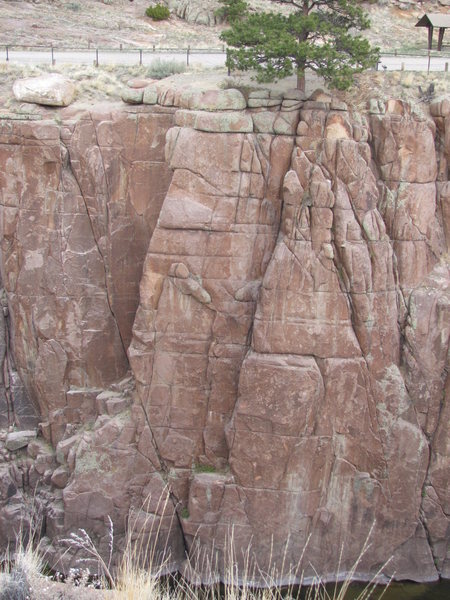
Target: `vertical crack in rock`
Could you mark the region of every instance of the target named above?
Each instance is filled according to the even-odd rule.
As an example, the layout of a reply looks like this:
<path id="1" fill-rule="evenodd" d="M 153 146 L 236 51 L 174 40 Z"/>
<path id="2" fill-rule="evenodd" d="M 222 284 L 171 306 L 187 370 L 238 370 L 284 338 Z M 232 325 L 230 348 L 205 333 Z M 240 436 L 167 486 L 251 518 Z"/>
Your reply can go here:
<path id="1" fill-rule="evenodd" d="M 438 264 L 443 251 L 442 228 L 437 217 L 439 213 L 439 183 L 434 180 L 447 176 L 439 166 L 439 144 L 432 123 L 421 118 L 410 119 L 410 109 L 399 101 L 390 101 L 387 105 L 387 114 L 381 117 L 372 116 L 374 155 L 380 167 L 382 186 L 380 206 L 392 244 L 398 297 L 403 299 L 403 305 L 399 307 L 399 322 L 401 337 L 401 361 L 404 383 L 427 448 L 427 458 L 420 498 L 419 516 L 435 566 L 442 573 L 444 562 L 442 548 L 442 528 L 446 529 L 445 517 L 439 515 L 439 498 L 432 485 L 432 465 L 436 463 L 435 442 L 438 428 L 442 426 L 446 375 L 442 376 L 448 356 L 448 341 L 442 344 L 442 337 L 448 336 L 448 327 L 445 323 L 443 281 L 448 279 L 448 272 Z M 431 106 L 431 113 L 437 116 L 440 110 L 439 106 Z M 413 253 L 415 262 L 406 252 L 408 245 Z M 406 149 L 416 160 L 406 160 Z M 390 130 L 389 138 L 384 136 Z M 437 337 L 434 331 L 441 331 Z"/>
<path id="2" fill-rule="evenodd" d="M 183 504 L 182 500 L 176 494 L 170 482 L 170 470 L 162 455 L 150 421 L 146 407 L 149 406 L 150 385 L 146 387 L 145 399 L 140 401 L 140 405 L 143 411 L 146 423 L 150 433 L 151 441 L 159 463 L 159 468 L 155 465 L 155 469 L 161 474 L 166 485 L 177 521 L 182 539 L 182 541 L 185 557 L 189 557 L 189 546 L 186 537 L 181 516 L 181 511 Z M 153 379 L 154 369 L 155 362 L 152 360 L 150 383 Z M 158 310 L 159 302 L 160 298 L 159 298 L 155 308 L 156 312 Z M 156 340 L 156 331 L 152 332 Z"/>
<path id="3" fill-rule="evenodd" d="M 91 218 L 90 210 L 84 197 L 82 189 L 79 182 L 77 182 L 80 188 L 80 192 L 83 198 L 87 214 L 90 221 L 92 234 L 103 263 L 105 280 L 105 288 L 108 305 L 111 315 L 115 323 L 122 346 L 125 357 L 127 357 L 127 348 L 123 338 L 122 332 L 116 317 L 111 298 L 111 275 L 108 267 L 108 263 L 97 240 Z M 92 126 L 94 133 L 102 164 L 102 168 L 105 180 L 105 185 L 107 186 L 108 198 L 111 196 L 111 192 L 104 162 L 101 145 L 99 143 L 97 129 L 91 115 Z M 106 221 L 105 225 L 107 231 L 108 225 L 108 202 L 105 202 L 105 209 Z M 70 152 L 69 154 L 69 166 L 70 164 Z"/>
<path id="4" fill-rule="evenodd" d="M 181 490 L 182 496 L 175 494 L 189 510 L 191 517 L 183 520 L 182 525 L 190 547 L 198 535 L 203 539 L 201 524 L 209 509 L 196 498 L 194 489 L 208 489 L 208 475 L 196 471 L 197 465 L 214 465 L 214 498 L 223 500 L 229 476 L 226 472 L 232 442 L 227 437 L 227 426 L 233 414 L 241 365 L 248 351 L 258 289 L 274 246 L 279 222 L 279 187 L 286 167 L 282 167 L 286 152 L 273 152 L 274 170 L 262 177 L 253 137 L 240 134 L 204 133 L 185 127 L 169 131 L 167 152 L 174 175 L 163 205 L 157 227 L 150 243 L 141 286 L 141 304 L 136 318 L 131 349 L 132 364 L 143 387 L 140 394 L 159 454 L 167 471 L 171 469 L 178 475 L 177 489 Z M 277 190 L 277 197 L 266 198 L 268 176 L 272 185 L 271 195 Z M 146 371 L 136 360 L 140 355 L 148 365 Z M 194 146 L 198 149 L 195 155 L 189 150 Z M 211 540 L 203 540 L 207 549 Z"/>
<path id="5" fill-rule="evenodd" d="M 11 344 L 11 326 L 7 295 L 0 278 L 0 426 L 7 427 L 13 426 L 22 429 L 31 428 L 37 426 L 39 418 L 20 377 L 16 369 Z"/>
<path id="6" fill-rule="evenodd" d="M 433 537 L 429 526 L 424 507 L 424 503 L 427 499 L 428 490 L 431 486 L 429 480 L 429 473 L 430 473 L 433 455 L 433 442 L 434 434 L 432 439 L 428 441 L 428 461 L 426 471 L 426 476 L 423 483 L 421 491 L 420 520 L 423 526 L 426 536 L 426 537 L 435 566 L 438 570 L 439 564 L 439 557 L 436 552 Z"/>
<path id="7" fill-rule="evenodd" d="M 151 383 L 154 377 L 155 360 L 151 360 L 151 373 L 148 379 L 148 383 L 145 387 L 144 397 L 139 393 L 139 405 L 143 413 L 146 425 L 150 434 L 151 444 L 158 460 L 158 464 L 154 464 L 150 459 L 156 471 L 161 475 L 164 482 L 171 502 L 173 506 L 173 510 L 176 518 L 183 546 L 184 558 L 189 557 L 189 546 L 186 537 L 181 516 L 181 511 L 183 506 L 183 502 L 176 493 L 171 482 L 170 469 L 160 450 L 159 444 L 155 435 L 151 421 L 148 414 L 147 408 L 150 404 Z M 153 345 L 155 344 L 156 336 L 156 332 L 153 321 L 152 329 Z M 155 311 L 158 311 L 159 304 L 161 296 L 156 300 Z"/>
<path id="8" fill-rule="evenodd" d="M 108 271 L 107 262 L 101 248 L 96 236 L 92 221 L 90 210 L 83 193 L 79 180 L 77 179 L 77 175 L 71 164 L 71 159 L 69 150 L 61 139 L 61 144 L 65 149 L 67 153 L 67 163 L 66 168 L 70 171 L 71 175 L 77 183 L 89 222 L 90 230 L 103 266 L 105 287 L 105 296 L 109 311 L 114 322 L 117 333 L 119 337 L 123 352 L 123 357 L 128 361 L 127 348 L 126 348 L 122 333 L 113 308 L 111 299 L 110 282 Z"/>
<path id="9" fill-rule="evenodd" d="M 159 468 L 155 465 L 153 465 L 158 472 L 162 474 L 164 482 L 165 482 L 177 521 L 182 540 L 185 556 L 185 557 L 189 557 L 189 549 L 184 530 L 181 515 L 181 509 L 182 503 L 175 493 L 170 483 L 170 472 L 168 467 L 162 456 L 151 425 L 144 403 L 142 401 L 140 405 L 144 414 L 145 420 L 151 436 L 152 443 L 159 462 Z"/>
<path id="10" fill-rule="evenodd" d="M 10 381 L 10 367 L 9 363 L 10 357 L 10 335 L 9 326 L 7 320 L 7 304 L 3 301 L 6 296 L 3 286 L 0 290 L 1 305 L 0 303 L 0 392 L 3 397 L 0 406 L 0 414 L 2 426 L 9 426 L 15 424 L 14 408 L 11 396 Z"/>

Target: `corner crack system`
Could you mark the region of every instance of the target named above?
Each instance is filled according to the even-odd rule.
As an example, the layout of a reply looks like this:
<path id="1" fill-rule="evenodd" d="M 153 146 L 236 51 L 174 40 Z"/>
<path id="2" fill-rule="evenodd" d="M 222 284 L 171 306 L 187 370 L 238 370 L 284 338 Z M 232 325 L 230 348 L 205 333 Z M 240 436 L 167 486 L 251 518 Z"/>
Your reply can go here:
<path id="1" fill-rule="evenodd" d="M 174 511 L 178 524 L 183 544 L 184 553 L 187 558 L 189 555 L 189 549 L 183 527 L 179 507 L 181 506 L 181 502 L 172 489 L 169 482 L 170 476 L 169 469 L 162 456 L 155 438 L 153 430 L 151 426 L 149 418 L 143 402 L 140 402 L 144 417 L 150 433 L 153 447 L 157 456 L 160 465 L 159 472 L 163 474 L 163 479 L 166 484 L 168 493 L 174 507 Z M 148 400 L 150 389 L 150 384 L 147 389 L 146 400 Z"/>
<path id="2" fill-rule="evenodd" d="M 85 208 L 89 223 L 90 230 L 96 247 L 102 262 L 104 274 L 104 280 L 106 295 L 106 300 L 108 305 L 108 309 L 115 323 L 118 334 L 125 358 L 128 362 L 127 348 L 118 322 L 112 305 L 110 289 L 109 288 L 109 279 L 106 261 L 97 239 L 94 229 L 88 205 L 84 196 L 80 182 L 73 168 L 69 149 L 61 139 L 60 142 L 67 152 L 67 164 L 64 168 L 70 171 L 78 187 Z M 61 183 L 63 190 L 64 192 L 64 187 Z"/>

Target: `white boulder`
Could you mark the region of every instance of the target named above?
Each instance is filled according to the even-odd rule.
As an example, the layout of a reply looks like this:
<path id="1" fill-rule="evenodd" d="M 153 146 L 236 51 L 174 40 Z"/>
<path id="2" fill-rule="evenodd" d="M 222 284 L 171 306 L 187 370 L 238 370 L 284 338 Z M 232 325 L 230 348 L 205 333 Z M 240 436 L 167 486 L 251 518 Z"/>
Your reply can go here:
<path id="1" fill-rule="evenodd" d="M 74 84 L 59 74 L 47 74 L 37 77 L 18 80 L 13 84 L 13 92 L 16 99 L 22 102 L 26 102 L 50 106 L 68 106 L 74 99 L 76 91 Z"/>

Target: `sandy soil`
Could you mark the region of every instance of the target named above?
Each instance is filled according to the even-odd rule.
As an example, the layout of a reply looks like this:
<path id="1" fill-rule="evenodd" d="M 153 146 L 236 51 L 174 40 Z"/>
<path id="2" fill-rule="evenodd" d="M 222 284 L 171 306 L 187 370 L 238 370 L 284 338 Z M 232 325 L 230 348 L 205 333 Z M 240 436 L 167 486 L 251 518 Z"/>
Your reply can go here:
<path id="1" fill-rule="evenodd" d="M 219 36 L 222 28 L 187 24 L 184 20 L 173 16 L 167 21 L 156 22 L 145 16 L 145 9 L 152 3 L 148 0 L 111 0 L 111 3 L 104 3 L 100 0 L 40 0 L 36 2 L 29 0 L 0 0 L 0 43 L 14 45 L 53 45 L 57 47 L 87 47 L 92 46 L 118 48 L 121 44 L 125 47 L 150 47 L 154 44 L 163 47 L 180 47 L 189 44 L 193 47 L 221 47 Z"/>
<path id="2" fill-rule="evenodd" d="M 168 21 L 155 22 L 145 16 L 145 9 L 151 4 L 150 0 L 79 0 L 0 0 L 0 44 L 19 45 L 53 45 L 57 47 L 86 47 L 90 46 L 109 47 L 148 47 L 153 45 L 165 47 L 183 47 L 189 44 L 194 47 L 219 47 L 223 44 L 218 38 L 224 26 L 209 27 L 189 24 L 173 15 Z M 427 39 L 426 29 L 414 29 L 415 24 L 424 11 L 434 6 L 428 2 L 417 2 L 417 9 L 403 10 L 391 6 L 365 5 L 372 19 L 372 29 L 366 33 L 370 40 L 384 49 L 426 47 Z M 254 7 L 270 9 L 274 7 L 266 0 L 249 0 Z M 445 42 L 450 48 L 450 39 Z"/>

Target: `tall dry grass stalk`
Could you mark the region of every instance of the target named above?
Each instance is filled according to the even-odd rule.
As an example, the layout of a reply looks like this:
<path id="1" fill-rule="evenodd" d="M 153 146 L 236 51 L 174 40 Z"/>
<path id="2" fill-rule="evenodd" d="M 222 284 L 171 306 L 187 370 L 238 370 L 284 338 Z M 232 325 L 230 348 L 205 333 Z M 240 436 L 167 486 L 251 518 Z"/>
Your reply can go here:
<path id="1" fill-rule="evenodd" d="M 137 599 L 150 600 L 157 599 L 165 600 L 178 595 L 169 590 L 167 582 L 163 582 L 162 576 L 170 568 L 170 551 L 168 547 L 168 534 L 162 551 L 158 551 L 158 543 L 160 539 L 163 520 L 162 516 L 166 514 L 170 499 L 167 489 L 160 497 L 155 510 L 155 514 L 162 514 L 155 528 L 155 520 L 151 514 L 147 512 L 150 501 L 150 496 L 146 498 L 143 507 L 131 514 L 127 529 L 126 546 L 113 583 L 114 600 L 130 600 Z M 170 529 L 175 515 L 175 508 L 171 514 Z M 138 521 L 143 511 L 146 516 L 143 521 Z"/>
<path id="2" fill-rule="evenodd" d="M 31 588 L 34 582 L 40 577 L 44 567 L 44 556 L 40 549 L 39 534 L 42 524 L 42 517 L 37 510 L 33 501 L 29 520 L 22 519 L 19 529 L 16 535 L 13 547 L 9 544 L 0 561 L 0 600 L 28 600 L 31 596 Z"/>
<path id="3" fill-rule="evenodd" d="M 294 564 L 288 562 L 287 550 L 289 545 L 288 537 L 279 569 L 275 565 L 273 543 L 271 547 L 268 564 L 273 566 L 266 570 L 259 568 L 257 557 L 249 545 L 241 556 L 237 556 L 234 527 L 230 532 L 225 544 L 225 550 L 221 552 L 213 549 L 207 551 L 194 545 L 189 556 L 187 574 L 191 581 L 207 582 L 207 590 L 202 589 L 202 596 L 210 600 L 289 600 L 301 598 L 305 600 L 345 600 L 350 597 L 354 600 L 370 600 L 377 589 L 377 600 L 381 600 L 389 586 L 392 577 L 381 592 L 377 587 L 385 568 L 391 559 L 386 561 L 357 595 L 350 587 L 357 577 L 358 567 L 371 548 L 371 539 L 376 523 L 373 523 L 357 558 L 343 580 L 340 575 L 344 547 L 341 548 L 336 569 L 336 583 L 329 586 L 309 562 L 308 566 L 315 574 L 313 581 L 304 586 L 304 571 L 303 566 L 306 552 L 311 536 L 308 537 L 298 561 Z M 193 584 L 184 581 L 184 596 L 190 600 L 198 600 L 198 595 Z"/>
<path id="4" fill-rule="evenodd" d="M 213 546 L 207 550 L 195 538 L 186 561 L 185 577 L 166 575 L 172 570 L 168 534 L 161 545 L 161 536 L 165 534 L 162 528 L 164 516 L 171 516 L 169 532 L 176 517 L 176 508 L 172 504 L 166 489 L 161 496 L 155 509 L 150 512 L 150 496 L 139 510 L 131 510 L 126 533 L 125 549 L 117 566 L 113 568 L 114 530 L 112 521 L 109 517 L 109 537 L 107 558 L 102 555 L 87 532 L 82 528 L 65 540 L 66 544 L 84 555 L 79 562 L 96 560 L 103 585 L 103 590 L 98 590 L 98 597 L 116 600 L 297 600 L 301 597 L 305 600 L 346 600 L 350 594 L 350 585 L 355 578 L 362 559 L 370 550 L 370 540 L 375 524 L 371 528 L 357 559 L 347 573 L 344 581 L 328 586 L 312 565 L 307 565 L 315 574 L 312 583 L 304 587 L 303 566 L 309 538 L 296 564 L 288 564 L 287 553 L 288 538 L 279 568 L 274 567 L 263 571 L 258 565 L 257 557 L 249 544 L 245 551 L 237 556 L 234 528 L 230 530 L 224 545 L 220 550 Z M 28 532 L 22 530 L 18 533 L 15 550 L 3 564 L 8 564 L 7 571 L 0 578 L 0 600 L 25 600 L 40 597 L 29 589 L 33 582 L 42 581 L 42 572 L 45 565 L 45 557 L 33 540 L 38 530 L 37 526 Z M 373 597 L 378 581 L 387 562 L 378 571 L 356 598 L 352 590 L 352 600 L 368 600 Z M 336 580 L 340 574 L 343 555 L 343 547 L 338 558 Z M 274 550 L 272 545 L 268 563 L 274 565 Z M 11 564 L 17 576 L 12 579 L 9 572 Z M 377 592 L 377 600 L 385 594 Z M 280 581 L 284 582 L 283 587 L 278 586 Z M 73 580 L 67 586 L 76 584 Z"/>

